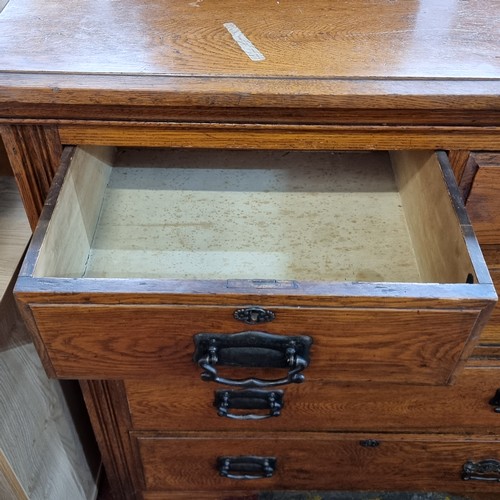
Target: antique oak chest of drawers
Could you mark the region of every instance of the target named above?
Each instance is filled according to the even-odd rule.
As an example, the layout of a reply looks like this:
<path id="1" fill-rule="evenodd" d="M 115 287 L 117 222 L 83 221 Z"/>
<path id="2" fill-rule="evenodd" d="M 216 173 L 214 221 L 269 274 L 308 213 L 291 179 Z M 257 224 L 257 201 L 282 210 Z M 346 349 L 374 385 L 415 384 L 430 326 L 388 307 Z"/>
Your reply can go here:
<path id="1" fill-rule="evenodd" d="M 499 285 L 498 152 L 500 148 L 500 72 L 498 54 L 498 10 L 494 2 L 414 0 L 290 1 L 133 0 L 112 1 L 0 0 L 0 131 L 34 234 L 16 289 L 18 302 L 48 374 L 79 381 L 115 499 L 245 499 L 262 490 L 417 490 L 500 493 L 500 324 L 494 285 Z"/>
<path id="2" fill-rule="evenodd" d="M 456 489 L 467 464 L 484 464 L 484 456 L 495 457 L 496 443 L 488 439 L 451 439 L 447 436 L 405 435 L 400 431 L 468 429 L 478 408 L 463 412 L 482 388 L 491 399 L 497 387 L 481 387 L 481 370 L 464 369 L 497 295 L 465 211 L 446 154 L 426 151 L 353 153 L 254 150 L 248 151 L 84 147 L 66 149 L 19 278 L 17 292 L 54 375 L 61 378 L 126 380 L 122 388 L 135 489 L 169 495 L 175 492 L 264 488 L 293 489 L 355 488 L 361 476 L 373 489 L 393 486 Z M 446 399 L 460 408 L 456 416 L 437 421 L 427 408 L 408 423 L 406 406 L 440 405 Z M 332 476 L 326 473 L 331 464 L 341 462 L 344 455 L 351 464 Z M 395 458 L 402 462 L 395 475 L 380 475 Z M 485 401 L 483 418 L 496 424 L 494 411 Z M 386 408 L 399 403 L 400 416 Z M 393 430 L 390 437 L 378 433 Z"/>

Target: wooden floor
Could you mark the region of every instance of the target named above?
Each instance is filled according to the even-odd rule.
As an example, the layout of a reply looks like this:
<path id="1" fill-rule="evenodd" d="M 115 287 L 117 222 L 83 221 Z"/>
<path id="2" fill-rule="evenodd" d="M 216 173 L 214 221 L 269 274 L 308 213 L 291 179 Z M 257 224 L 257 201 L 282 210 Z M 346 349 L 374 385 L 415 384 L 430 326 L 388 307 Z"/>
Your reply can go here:
<path id="1" fill-rule="evenodd" d="M 10 281 L 23 254 L 30 237 L 31 233 L 27 218 L 22 205 L 20 202 L 14 178 L 12 176 L 0 175 L 0 297 L 2 297 Z"/>
<path id="2" fill-rule="evenodd" d="M 16 272 L 30 238 L 31 230 L 10 168 L 3 160 L 2 151 L 0 146 L 0 500 L 19 500 L 43 499 L 60 500 L 90 500 L 95 497 L 96 489 L 97 452 L 80 440 L 79 432 L 85 432 L 93 439 L 89 426 L 84 420 L 85 413 L 77 384 L 49 380 L 44 372 L 30 336 L 16 308 L 13 293 Z"/>

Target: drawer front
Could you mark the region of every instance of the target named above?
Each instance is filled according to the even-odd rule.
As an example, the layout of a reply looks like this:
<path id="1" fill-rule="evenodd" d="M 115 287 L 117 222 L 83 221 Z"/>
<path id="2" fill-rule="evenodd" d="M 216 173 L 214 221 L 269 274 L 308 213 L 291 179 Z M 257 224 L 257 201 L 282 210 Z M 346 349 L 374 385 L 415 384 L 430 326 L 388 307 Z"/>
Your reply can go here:
<path id="1" fill-rule="evenodd" d="M 480 343 L 486 345 L 495 345 L 500 346 L 500 306 L 497 304 L 494 309 L 490 318 L 488 322 L 482 331 L 480 339 Z M 490 271 L 497 293 L 500 293 L 500 262 L 498 268 Z"/>
<path id="2" fill-rule="evenodd" d="M 500 386 L 500 370 L 466 368 L 455 385 L 434 387 L 372 384 L 369 388 L 364 384 L 345 384 L 311 381 L 283 388 L 281 392 L 275 389 L 253 392 L 205 384 L 196 377 L 176 377 L 174 381 L 165 379 L 125 381 L 133 429 L 141 430 L 188 431 L 194 429 L 205 431 L 215 430 L 288 431 L 330 431 L 334 430 L 357 431 L 365 430 L 421 432 L 430 429 L 436 432 L 467 432 L 500 433 L 500 414 L 494 411 L 500 407 L 500 397 L 494 405 L 490 404 Z"/>
<path id="3" fill-rule="evenodd" d="M 496 359 L 500 358 L 500 307 L 497 302 L 487 323 L 483 329 L 477 346 L 474 350 L 472 355 L 476 363 L 494 363 Z M 500 245 L 483 245 L 484 257 L 489 268 L 492 279 L 497 292 L 500 293 Z"/>
<path id="4" fill-rule="evenodd" d="M 445 154 L 420 151 L 356 154 L 214 151 L 214 155 L 202 151 L 95 148 L 78 148 L 66 151 L 16 286 L 17 299 L 31 310 L 45 364 L 52 375 L 64 378 L 127 379 L 200 371 L 193 361 L 193 336 L 203 333 L 226 335 L 259 330 L 268 334 L 312 337 L 311 362 L 303 374 L 308 378 L 344 382 L 384 382 L 440 385 L 449 384 L 468 358 L 496 296 Z M 277 320 L 251 326 L 234 320 L 234 309 L 216 306 L 232 304 L 239 307 L 261 303 L 276 306 Z M 224 367 L 203 367 L 208 376 L 231 378 Z M 264 376 L 241 367 L 239 378 Z M 228 358 L 210 354 L 208 365 Z"/>
<path id="5" fill-rule="evenodd" d="M 467 208 L 476 234 L 478 239 L 481 244 L 500 244 L 500 155 L 475 155 L 478 167 L 467 202 Z"/>
<path id="6" fill-rule="evenodd" d="M 270 437 L 251 434 L 235 437 L 230 434 L 201 434 L 189 436 L 170 435 L 156 436 L 133 432 L 132 438 L 143 466 L 145 490 L 214 490 L 304 490 L 345 489 L 358 490 L 361 484 L 365 490 L 404 489 L 452 491 L 496 491 L 500 492 L 500 484 L 485 480 L 479 472 L 490 465 L 496 470 L 487 477 L 499 478 L 500 442 L 493 440 L 477 441 L 453 436 L 337 434 L 312 433 Z M 247 475 L 254 479 L 240 480 L 236 477 Z M 468 480 L 461 479 L 465 467 L 465 476 Z"/>
<path id="7" fill-rule="evenodd" d="M 446 384 L 456 368 L 479 312 L 472 310 L 353 309 L 273 308 L 276 319 L 259 325 L 248 325 L 234 318 L 235 307 L 103 306 L 57 306 L 33 305 L 32 311 L 40 335 L 49 355 L 57 376 L 72 378 L 149 378 L 154 375 L 174 376 L 201 373 L 201 369 L 193 362 L 194 336 L 201 333 L 220 334 L 224 335 L 248 331 L 263 331 L 273 335 L 310 336 L 313 342 L 310 354 L 310 364 L 303 372 L 306 379 L 317 380 L 388 382 L 401 383 Z M 227 378 L 269 377 L 273 379 L 282 377 L 290 370 L 279 368 L 268 369 L 263 375 L 259 368 L 243 367 L 234 369 L 216 365 L 215 369 Z"/>

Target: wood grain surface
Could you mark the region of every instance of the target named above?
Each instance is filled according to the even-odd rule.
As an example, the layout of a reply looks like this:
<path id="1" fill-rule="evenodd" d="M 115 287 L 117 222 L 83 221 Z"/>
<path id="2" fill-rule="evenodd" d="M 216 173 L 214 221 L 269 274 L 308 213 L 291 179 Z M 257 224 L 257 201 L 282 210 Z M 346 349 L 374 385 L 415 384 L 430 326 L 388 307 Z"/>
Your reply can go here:
<path id="1" fill-rule="evenodd" d="M 128 432 L 130 425 L 129 415 L 125 407 L 126 398 L 123 389 L 123 384 L 119 381 L 111 381 L 96 380 L 92 381 L 81 381 L 81 387 L 86 405 L 91 421 L 94 433 L 98 443 L 106 473 L 111 489 L 112 500 L 134 500 L 138 498 L 137 494 L 139 489 L 137 476 L 140 467 L 133 457 Z"/>
<path id="2" fill-rule="evenodd" d="M 95 450 L 93 457 L 91 449 L 81 442 L 78 432 L 88 432 L 88 426 L 83 425 L 84 419 L 78 418 L 78 431 L 72 411 L 81 411 L 81 406 L 69 403 L 60 383 L 47 378 L 25 326 L 17 314 L 12 293 L 13 282 L 0 302 L 0 395 L 0 448 L 6 461 L 0 466 L 4 473 L 8 464 L 11 469 L 10 484 L 16 478 L 15 499 L 22 499 L 21 491 L 25 492 L 27 498 L 64 498 L 68 496 L 76 500 L 86 500 L 96 495 Z M 76 387 L 68 386 L 69 394 Z"/>
<path id="3" fill-rule="evenodd" d="M 21 342 L 18 346 L 11 345 L 6 350 L 4 334 L 0 339 L 2 346 L 0 369 L 1 380 L 0 391 L 4 396 L 0 405 L 1 431 L 0 445 L 15 471 L 20 482 L 30 498 L 54 498 L 70 496 L 76 500 L 92 498 L 96 491 L 95 471 L 89 466 L 69 409 L 58 381 L 48 380 L 42 368 L 33 344 Z M 18 328 L 22 328 L 20 322 Z M 16 335 L 15 331 L 10 335 Z"/>
<path id="4" fill-rule="evenodd" d="M 0 448 L 0 498 L 3 498 L 15 500 L 30 500 L 11 465 Z"/>
<path id="5" fill-rule="evenodd" d="M 478 166 L 467 202 L 467 207 L 474 229 L 481 244 L 500 244 L 500 158 L 496 155 L 496 162 L 483 162 L 478 154 L 475 158 Z"/>
<path id="6" fill-rule="evenodd" d="M 467 170 L 468 176 L 463 184 L 467 195 L 467 210 L 469 214 L 475 231 L 480 242 L 494 283 L 498 293 L 500 289 L 500 195 L 500 158 L 497 154 L 479 153 L 472 153 L 467 164 Z M 481 345 L 476 351 L 477 356 L 484 359 L 489 356 L 496 355 L 500 341 L 500 309 L 497 305 L 483 331 Z"/>
<path id="7" fill-rule="evenodd" d="M 95 468 L 80 441 L 78 432 L 87 429 L 79 418 L 78 431 L 71 412 L 81 410 L 81 406 L 69 404 L 59 381 L 47 379 L 29 334 L 18 313 L 12 292 L 16 271 L 31 235 L 31 230 L 16 187 L 14 178 L 2 176 L 0 180 L 0 395 L 0 498 L 21 500 L 70 497 L 76 500 L 86 500 L 95 496 L 96 490 Z"/>
<path id="8" fill-rule="evenodd" d="M 355 433 L 351 434 L 333 434 L 308 432 L 269 436 L 263 433 L 242 433 L 237 437 L 229 433 L 196 433 L 186 434 L 132 433 L 143 463 L 146 489 L 153 490 L 267 490 L 309 490 L 336 489 L 357 490 L 361 484 L 368 490 L 401 489 L 414 489 L 424 491 L 497 491 L 498 485 L 491 482 L 472 481 L 464 482 L 461 478 L 462 466 L 469 460 L 498 459 L 498 440 L 494 437 L 477 438 L 449 435 Z M 276 472 L 271 478 L 243 481 L 232 480 L 220 476 L 216 467 L 218 456 L 260 456 L 277 458 Z M 371 447 L 362 445 L 369 439 L 376 440 L 378 445 Z"/>
<path id="9" fill-rule="evenodd" d="M 280 416 L 256 421 L 231 419 L 219 416 L 214 405 L 215 391 L 238 391 L 234 388 L 202 382 L 197 374 L 185 375 L 180 374 L 174 378 L 156 377 L 146 380 L 129 380 L 125 382 L 133 429 L 140 430 L 188 431 L 195 429 L 202 431 L 223 431 L 240 432 L 244 430 L 267 433 L 286 431 L 346 431 L 425 432 L 431 429 L 435 432 L 480 432 L 484 434 L 497 434 L 500 428 L 500 418 L 489 403 L 500 386 L 500 372 L 492 368 L 466 368 L 454 385 L 435 387 L 413 385 L 346 383 L 335 383 L 318 380 L 307 380 L 303 383 L 280 388 L 284 391 L 284 404 Z M 233 410 L 235 414 L 251 413 L 264 414 L 269 411 L 245 410 Z"/>
<path id="10" fill-rule="evenodd" d="M 28 243 L 31 235 L 31 232 L 25 212 L 19 196 L 14 177 L 10 176 L 0 176 L 0 297 L 2 297 L 8 286 Z"/>
<path id="11" fill-rule="evenodd" d="M 368 0 L 340 3 L 321 0 L 305 5 L 300 2 L 271 2 L 256 9 L 252 1 L 241 0 L 235 10 L 228 1 L 212 2 L 138 2 L 128 1 L 100 6 L 77 0 L 72 0 L 64 10 L 56 0 L 13 0 L 0 16 L 2 67 L 10 71 L 29 72 L 44 71 L 107 74 L 115 73 L 226 77 L 230 76 L 348 78 L 406 78 L 453 79 L 478 77 L 478 66 L 483 79 L 498 77 L 498 63 L 496 59 L 495 14 L 486 15 L 484 4 L 477 0 L 462 4 L 410 0 L 403 3 L 384 1 L 374 4 Z M 255 63 L 231 37 L 223 24 L 233 22 L 266 58 Z M 56 15 L 58 20 L 57 29 L 47 29 Z"/>
<path id="12" fill-rule="evenodd" d="M 57 129 L 53 127 L 27 126 L 18 126 L 4 127 L 0 126 L 0 134 L 3 140 L 5 147 L 31 227 L 35 228 L 45 200 L 50 188 L 54 174 L 59 164 L 62 151 Z"/>
<path id="13" fill-rule="evenodd" d="M 330 120 L 334 124 L 317 126 L 308 126 L 309 119 L 304 117 L 304 125 L 279 125 L 267 124 L 199 123 L 200 110 L 196 110 L 196 123 L 170 123 L 166 124 L 150 123 L 109 123 L 61 124 L 59 128 L 62 141 L 67 144 L 163 147 L 169 146 L 180 147 L 228 148 L 237 149 L 254 148 L 273 149 L 352 150 L 393 149 L 442 149 L 466 147 L 485 150 L 498 149 L 500 130 L 493 126 L 476 127 L 464 125 L 464 121 L 460 117 L 458 126 L 416 126 L 412 123 L 388 124 L 360 124 L 360 116 L 351 117 L 351 125 L 337 125 L 334 117 Z M 279 121 L 281 112 L 276 112 L 274 121 Z M 413 111 L 409 111 L 406 120 L 412 122 L 411 118 Z M 253 111 L 250 121 L 255 121 L 257 114 Z M 303 112 L 294 115 L 298 118 Z"/>
<path id="14" fill-rule="evenodd" d="M 252 0 L 212 2 L 208 0 L 98 2 L 42 0 L 10 0 L 0 14 L 0 129 L 32 227 L 36 224 L 61 155 L 61 143 L 81 144 L 289 149 L 399 149 L 432 148 L 493 151 L 499 148 L 500 73 L 496 30 L 499 9 L 495 2 L 436 2 L 432 0 L 336 2 L 271 2 L 256 8 Z M 497 484 L 460 481 L 460 469 L 467 459 L 498 458 L 499 444 L 495 437 L 379 434 L 380 446 L 372 448 L 359 447 L 359 440 L 373 437 L 370 433 L 331 435 L 313 433 L 265 436 L 237 434 L 162 435 L 141 433 L 139 449 L 145 459 L 147 486 L 164 498 L 176 498 L 161 489 L 185 490 L 256 491 L 251 484 L 227 486 L 213 469 L 213 450 L 261 453 L 280 450 L 285 442 L 285 469 L 298 487 L 311 488 L 335 486 L 356 489 L 360 483 L 382 488 L 437 488 L 450 491 L 497 490 Z M 355 315 L 360 326 L 359 349 L 352 353 L 364 363 L 372 363 L 372 373 L 387 380 L 391 371 L 378 361 L 397 360 L 401 369 L 410 360 L 430 363 L 426 370 L 450 369 L 441 357 L 469 355 L 459 351 L 476 312 L 493 301 L 492 287 L 482 274 L 478 286 L 410 286 L 404 290 L 371 284 L 352 293 L 350 287 L 318 288 L 306 283 L 299 291 L 228 290 L 227 283 L 193 288 L 193 283 L 92 282 L 80 288 L 70 281 L 33 280 L 25 275 L 18 284 L 23 301 L 51 302 L 224 304 L 254 303 L 260 296 L 268 304 L 363 306 L 377 309 L 383 296 L 385 306 L 435 309 L 422 311 L 425 326 L 421 337 L 398 310 L 390 313 L 400 331 L 389 344 L 382 310 L 373 314 L 379 325 L 372 327 L 363 314 Z M 136 370 L 158 374 L 174 350 L 192 367 L 190 336 L 181 337 L 172 350 L 165 349 L 163 329 L 170 317 L 151 316 L 148 307 L 130 307 L 130 315 L 113 315 L 114 307 L 102 307 L 102 317 L 90 307 L 52 307 L 38 306 L 44 329 L 66 374 L 86 366 L 87 374 L 128 376 Z M 119 499 L 140 496 L 140 462 L 132 454 L 128 431 L 131 427 L 120 382 L 83 382 L 94 427 Z M 233 22 L 266 59 L 253 62 L 223 25 Z M 316 346 L 334 340 L 342 348 L 352 339 L 346 327 L 334 338 L 325 328 Z M 478 382 L 462 381 L 464 414 L 473 416 L 467 402 Z M 272 485 L 289 488 L 289 479 L 280 470 Z M 437 419 L 441 403 L 431 403 L 428 419 Z M 455 306 L 470 308 L 461 315 L 439 310 Z M 489 381 L 477 391 L 484 405 Z M 478 418 L 486 427 L 496 429 L 489 416 Z M 457 173 L 462 171 L 463 157 L 454 159 Z M 352 374 L 351 358 L 341 360 Z M 441 336 L 449 328 L 456 338 Z M 412 337 L 430 341 L 416 345 Z M 201 470 L 207 463 L 212 477 Z M 413 377 L 415 372 L 407 369 L 404 376 Z M 382 399 L 379 408 L 390 404 Z"/>
<path id="15" fill-rule="evenodd" d="M 368 0 L 340 3 L 323 0 L 305 5 L 300 2 L 270 2 L 257 9 L 251 0 L 240 0 L 236 9 L 230 1 L 132 2 L 108 3 L 105 8 L 79 0 L 71 0 L 63 10 L 56 0 L 11 0 L 0 15 L 0 101 L 8 106 L 7 116 L 75 117 L 90 112 L 86 118 L 106 115 L 104 108 L 109 107 L 111 115 L 125 119 L 144 117 L 146 113 L 136 107 L 156 108 L 155 114 L 162 120 L 168 119 L 168 108 L 180 105 L 185 108 L 220 106 L 224 108 L 246 107 L 245 119 L 255 121 L 255 106 L 306 109 L 328 108 L 397 110 L 425 109 L 432 115 L 452 109 L 462 109 L 459 116 L 448 115 L 448 122 L 458 126 L 474 118 L 476 126 L 499 123 L 490 120 L 498 108 L 499 70 L 495 32 L 496 11 L 494 6 L 480 1 L 436 3 L 431 0 L 396 2 L 385 0 L 374 4 Z M 233 23 L 264 56 L 262 61 L 252 61 L 224 27 Z M 406 113 L 403 122 L 411 123 L 410 113 Z M 472 109 L 485 111 L 485 115 L 473 113 Z M 362 115 L 358 114 L 355 120 L 359 124 Z"/>
<path id="16" fill-rule="evenodd" d="M 306 376 L 315 379 L 346 381 L 377 381 L 434 384 L 446 384 L 460 359 L 478 315 L 476 310 L 431 310 L 274 308 L 279 319 L 265 326 L 264 331 L 275 334 L 312 336 L 314 340 L 311 365 L 306 371 Z M 144 306 L 44 306 L 32 305 L 32 309 L 39 333 L 58 376 L 68 378 L 148 378 L 155 374 L 197 373 L 198 369 L 193 360 L 193 335 L 200 333 L 233 333 L 261 328 L 243 325 L 232 318 L 233 308 L 216 308 Z M 241 368 L 238 372 L 241 377 L 254 376 L 248 369 Z M 273 373 L 283 376 L 276 368 Z"/>
<path id="17" fill-rule="evenodd" d="M 481 344 L 485 347 L 482 349 L 478 349 L 478 354 L 485 356 L 488 354 L 485 348 L 498 349 L 500 346 L 500 307 L 497 303 L 488 322 L 485 326 L 481 335 Z M 485 258 L 490 270 L 490 272 L 498 294 L 500 293 L 500 247 L 496 245 L 489 245 L 482 247 L 485 254 Z"/>

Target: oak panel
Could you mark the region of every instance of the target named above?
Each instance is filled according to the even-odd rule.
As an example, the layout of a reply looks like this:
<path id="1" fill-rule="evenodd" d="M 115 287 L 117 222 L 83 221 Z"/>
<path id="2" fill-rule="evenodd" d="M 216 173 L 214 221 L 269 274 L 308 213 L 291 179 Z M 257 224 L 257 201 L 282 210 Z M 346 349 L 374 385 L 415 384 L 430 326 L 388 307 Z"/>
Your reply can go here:
<path id="1" fill-rule="evenodd" d="M 485 438 L 462 437 L 451 435 L 373 434 L 369 433 L 343 434 L 310 433 L 267 436 L 263 434 L 242 433 L 237 437 L 228 433 L 207 434 L 203 433 L 177 435 L 133 433 L 143 465 L 146 490 L 198 490 L 297 490 L 313 490 L 336 489 L 357 490 L 361 484 L 368 490 L 401 489 L 412 489 L 426 491 L 497 491 L 498 483 L 475 481 L 464 482 L 461 478 L 463 464 L 469 460 L 499 459 L 498 441 L 495 437 Z M 237 481 L 219 476 L 215 461 L 221 456 L 252 456 L 277 457 L 276 471 L 271 478 L 243 481 Z M 367 446 L 366 440 L 376 440 L 375 445 Z"/>
<path id="2" fill-rule="evenodd" d="M 481 244 L 500 244 L 500 159 L 497 158 L 498 165 L 482 165 L 480 162 L 467 202 L 467 207 L 474 229 Z"/>
<path id="3" fill-rule="evenodd" d="M 137 466 L 132 455 L 130 439 L 127 431 L 130 427 L 130 423 L 128 413 L 125 407 L 125 397 L 123 391 L 123 384 L 119 381 L 110 381 L 94 380 L 92 381 L 80 381 L 85 402 L 102 457 L 107 479 L 112 489 L 112 498 L 119 500 L 136 500 L 138 491 Z"/>
<path id="4" fill-rule="evenodd" d="M 498 108 L 498 68 L 493 7 L 480 1 L 443 3 L 410 1 L 400 3 L 387 0 L 374 4 L 368 0 L 340 3 L 323 0 L 309 4 L 274 2 L 256 8 L 251 0 L 239 2 L 236 12 L 231 2 L 136 2 L 129 0 L 103 8 L 78 0 L 71 0 L 67 9 L 61 10 L 58 1 L 19 0 L 9 3 L 0 16 L 0 66 L 5 70 L 0 75 L 0 101 L 6 105 L 6 117 L 51 119 L 60 118 L 142 120 L 146 117 L 163 120 L 182 118 L 193 121 L 197 115 L 205 116 L 203 108 L 243 108 L 246 121 L 255 121 L 255 108 L 277 107 L 281 110 L 298 109 L 296 121 L 309 124 L 308 110 L 335 108 L 358 110 L 384 110 L 388 120 L 378 119 L 379 124 L 387 123 L 394 111 L 405 110 L 402 122 L 411 125 L 415 109 L 424 109 L 425 123 L 433 123 L 436 112 L 443 124 L 497 125 L 493 115 Z M 224 24 L 235 23 L 265 56 L 265 61 L 253 62 L 231 37 Z M 485 132 L 478 130 L 473 134 L 477 141 L 455 146 L 493 148 L 494 138 L 478 142 Z M 363 113 L 349 115 L 349 123 L 363 123 Z M 182 113 L 169 113 L 169 107 L 183 107 Z M 55 15 L 58 20 L 58 30 L 52 29 Z M 456 140 L 453 132 L 443 142 Z M 272 113 L 279 121 L 281 112 Z M 220 116 L 210 122 L 228 119 Z"/>
<path id="5" fill-rule="evenodd" d="M 490 317 L 481 334 L 479 344 L 488 349 L 500 349 L 500 307 L 497 303 Z M 488 265 L 493 282 L 497 291 L 497 294 L 500 293 L 500 246 L 483 246 L 486 261 Z M 480 354 L 480 350 L 478 350 L 478 354 Z"/>
<path id="6" fill-rule="evenodd" d="M 306 369 L 306 376 L 313 379 L 402 382 L 433 384 L 446 384 L 460 359 L 478 314 L 477 310 L 431 310 L 274 308 L 279 319 L 262 327 L 244 325 L 233 318 L 234 308 L 217 307 L 117 306 L 47 306 L 34 304 L 32 310 L 40 336 L 49 354 L 57 376 L 73 378 L 119 378 L 150 377 L 154 374 L 175 375 L 179 373 L 197 373 L 198 369 L 192 359 L 194 350 L 193 335 L 200 333 L 234 333 L 249 330 L 261 330 L 274 334 L 297 335 L 311 335 L 314 340 L 311 356 L 311 366 Z M 249 371 L 242 368 L 237 371 L 240 377 L 247 377 Z M 273 374 L 282 376 L 284 371 L 275 369 Z"/>
<path id="7" fill-rule="evenodd" d="M 232 149 L 251 148 L 276 149 L 349 150 L 400 149 L 445 149 L 449 148 L 498 149 L 500 130 L 495 126 L 475 127 L 465 126 L 460 118 L 458 127 L 442 126 L 414 126 L 410 123 L 400 126 L 374 125 L 360 125 L 358 120 L 354 118 L 355 125 L 308 126 L 307 123 L 299 126 L 250 125 L 209 123 L 205 124 L 194 123 L 184 124 L 126 123 L 105 125 L 101 123 L 81 124 L 61 124 L 60 129 L 61 139 L 64 143 L 86 145 L 111 145 L 123 146 L 228 148 Z M 255 117 L 255 112 L 245 119 L 251 122 Z"/>
<path id="8" fill-rule="evenodd" d="M 198 374 L 179 375 L 174 378 L 157 377 L 147 380 L 127 380 L 125 384 L 133 428 L 139 430 L 188 431 L 194 429 L 202 431 L 216 430 L 238 431 L 245 430 L 262 432 L 283 431 L 330 431 L 334 430 L 355 431 L 382 431 L 419 432 L 431 429 L 436 432 L 479 432 L 497 434 L 500 430 L 500 416 L 489 403 L 500 386 L 500 371 L 495 369 L 466 368 L 454 385 L 433 387 L 413 385 L 333 383 L 320 380 L 306 380 L 303 384 L 282 387 L 284 404 L 279 416 L 261 420 L 237 420 L 218 416 L 214 403 L 215 391 L 238 390 L 201 381 Z M 233 410 L 235 414 L 268 414 L 269 410 Z"/>
<path id="9" fill-rule="evenodd" d="M 164 2 L 157 0 L 145 3 L 128 0 L 104 7 L 79 0 L 72 0 L 67 9 L 61 9 L 58 0 L 25 0 L 10 3 L 0 17 L 0 66 L 9 71 L 27 72 L 46 71 L 69 73 L 202 76 L 211 77 L 248 76 L 294 78 L 399 78 L 464 79 L 476 77 L 480 66 L 482 79 L 498 77 L 494 15 L 487 14 L 480 0 L 463 3 L 438 4 L 413 0 L 398 4 L 387 0 L 374 4 L 368 0 L 343 3 L 321 0 L 305 5 L 299 2 L 263 4 L 258 10 L 251 0 L 241 0 L 235 12 L 232 2 Z M 226 23 L 234 23 L 264 56 L 263 60 L 254 62 L 230 35 Z M 51 30 L 55 16 L 58 20 L 58 30 Z"/>
<path id="10" fill-rule="evenodd" d="M 498 346 L 500 343 L 500 307 L 497 305 L 494 310 L 480 337 L 480 344 L 489 345 L 494 345 Z M 496 271 L 491 271 L 491 274 L 496 286 L 497 293 L 500 293 L 500 270 Z"/>
<path id="11" fill-rule="evenodd" d="M 0 126 L 0 132 L 21 196 L 31 227 L 35 228 L 43 206 L 45 198 L 49 191 L 54 176 L 60 161 L 62 150 L 57 128 L 53 126 L 18 125 Z"/>

